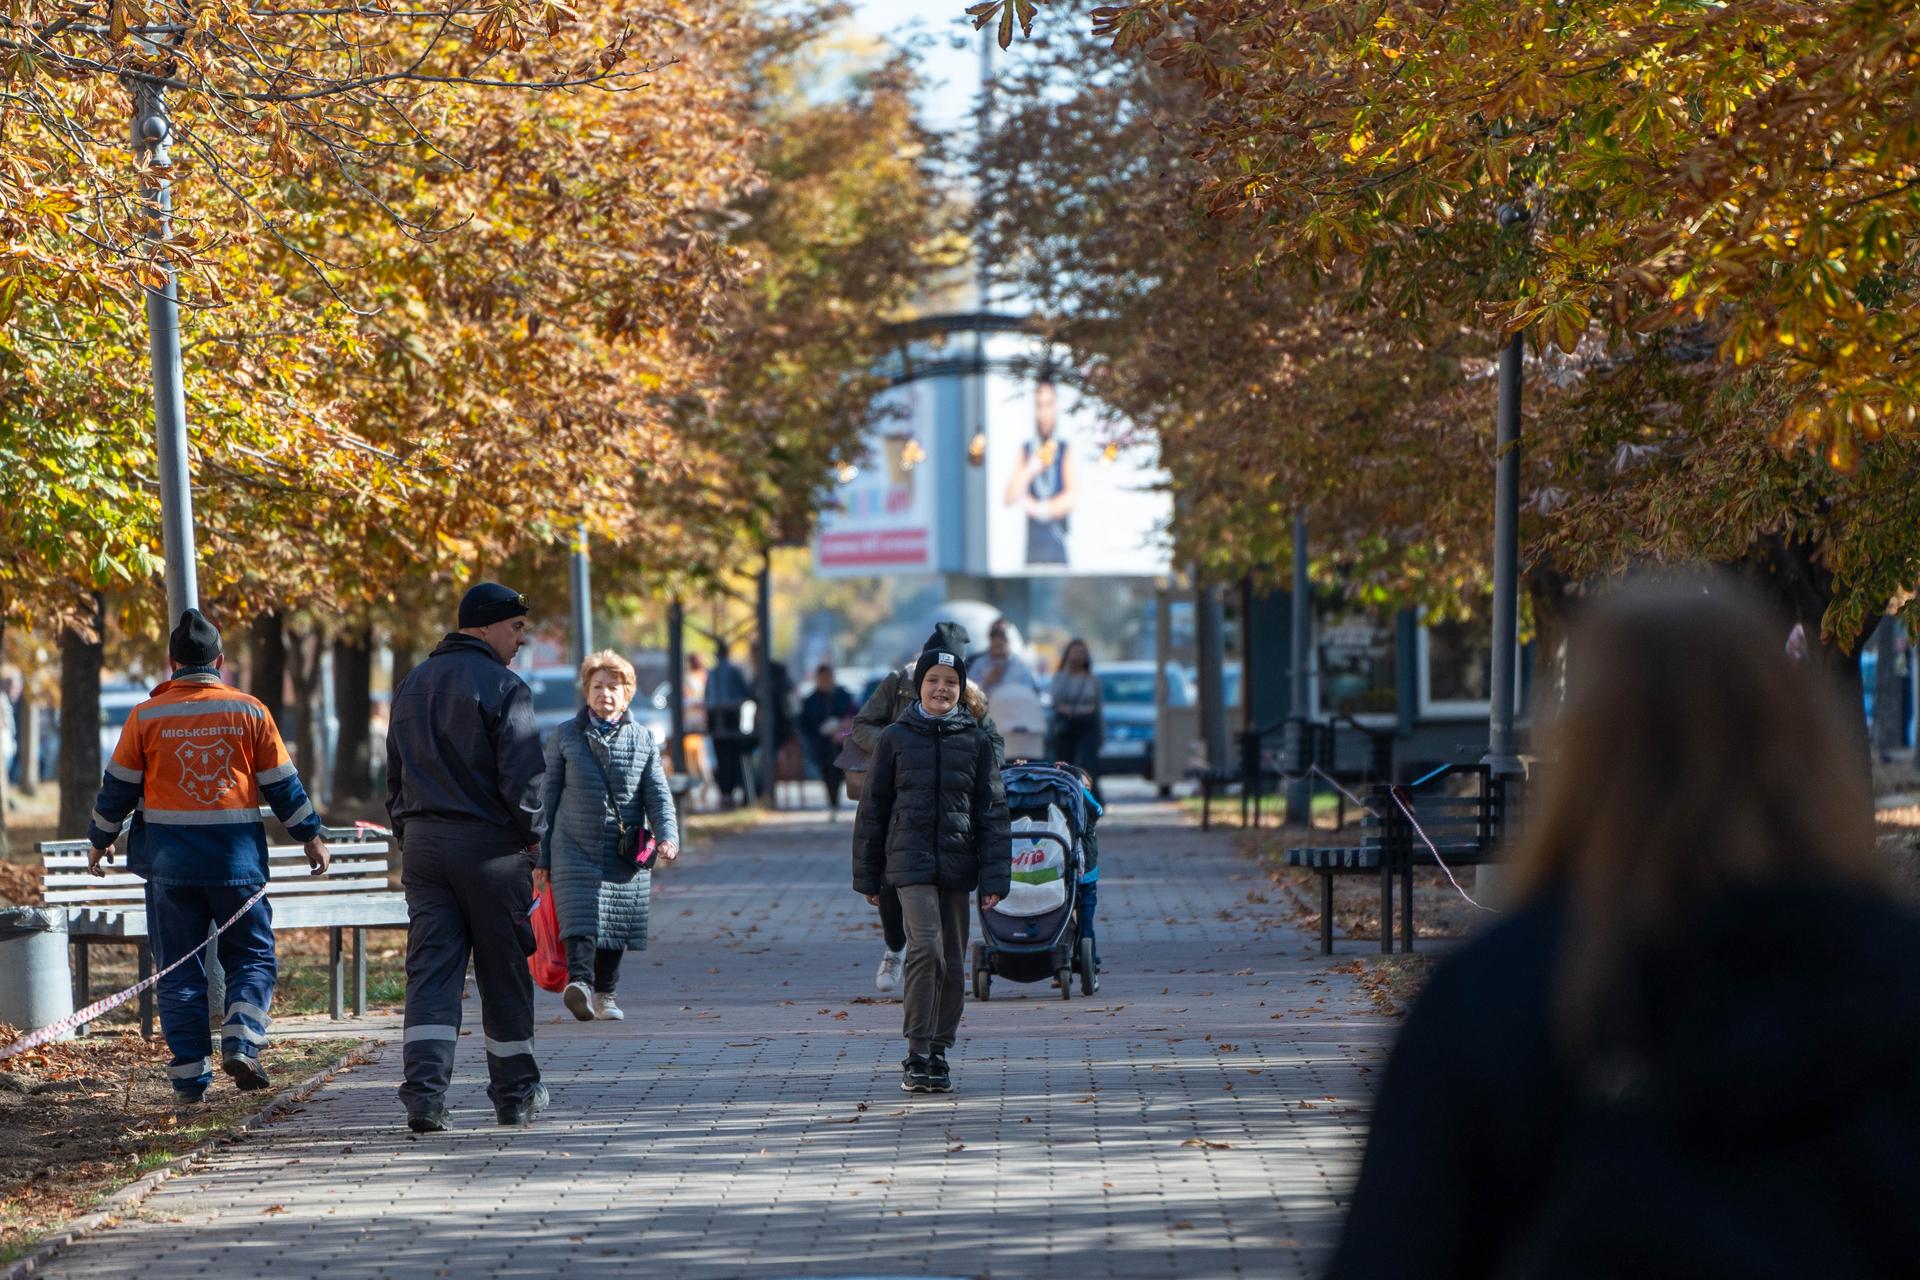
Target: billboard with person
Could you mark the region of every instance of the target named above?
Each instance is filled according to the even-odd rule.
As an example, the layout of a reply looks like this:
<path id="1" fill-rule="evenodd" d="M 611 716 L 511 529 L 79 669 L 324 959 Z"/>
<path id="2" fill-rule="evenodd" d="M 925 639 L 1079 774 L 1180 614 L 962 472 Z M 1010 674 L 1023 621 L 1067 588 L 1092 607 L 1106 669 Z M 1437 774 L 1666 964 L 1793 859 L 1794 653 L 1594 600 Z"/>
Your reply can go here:
<path id="1" fill-rule="evenodd" d="M 996 372 L 987 376 L 985 412 L 986 421 L 987 573 L 991 576 L 1159 576 L 1169 571 L 1171 502 L 1154 443 L 1123 442 L 1094 399 L 1073 386 L 1047 378 Z"/>

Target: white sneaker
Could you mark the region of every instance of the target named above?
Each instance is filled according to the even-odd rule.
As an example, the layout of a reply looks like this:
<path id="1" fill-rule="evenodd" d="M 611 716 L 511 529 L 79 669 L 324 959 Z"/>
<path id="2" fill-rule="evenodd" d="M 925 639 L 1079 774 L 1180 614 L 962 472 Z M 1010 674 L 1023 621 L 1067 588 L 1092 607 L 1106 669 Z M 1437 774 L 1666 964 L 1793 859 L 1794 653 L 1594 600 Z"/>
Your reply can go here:
<path id="1" fill-rule="evenodd" d="M 892 992 L 898 988 L 903 970 L 905 950 L 897 951 L 885 950 L 876 972 L 875 981 L 876 989 L 882 992 Z"/>
<path id="2" fill-rule="evenodd" d="M 595 992 L 593 996 L 593 1015 L 597 1020 L 624 1020 L 624 1013 L 616 1003 L 614 993 Z"/>
<path id="3" fill-rule="evenodd" d="M 592 1006 L 593 993 L 587 984 L 580 982 L 572 982 L 563 990 L 563 1002 L 568 1010 L 580 1021 L 593 1020 L 595 1015 Z"/>

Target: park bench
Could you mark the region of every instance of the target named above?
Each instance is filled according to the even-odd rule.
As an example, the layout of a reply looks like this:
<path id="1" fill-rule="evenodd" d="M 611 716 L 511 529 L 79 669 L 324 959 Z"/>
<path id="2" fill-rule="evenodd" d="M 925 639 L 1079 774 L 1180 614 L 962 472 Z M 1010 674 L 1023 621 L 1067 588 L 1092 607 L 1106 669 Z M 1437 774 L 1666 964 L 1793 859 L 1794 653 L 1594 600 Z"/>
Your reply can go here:
<path id="1" fill-rule="evenodd" d="M 1409 784 L 1376 783 L 1366 789 L 1366 812 L 1357 829 L 1357 843 L 1287 849 L 1287 865 L 1314 870 L 1320 877 L 1320 939 L 1322 955 L 1333 951 L 1333 877 L 1345 874 L 1378 876 L 1380 896 L 1380 950 L 1384 955 L 1393 953 L 1395 878 L 1399 878 L 1401 951 L 1413 951 L 1415 935 L 1412 872 L 1415 863 L 1434 857 L 1394 797 L 1404 800 L 1449 868 L 1492 862 L 1500 853 L 1518 818 L 1519 780 L 1494 777 L 1484 765 L 1446 765 Z M 1465 779 L 1469 789 L 1463 793 L 1449 789 L 1449 783 Z"/>
<path id="2" fill-rule="evenodd" d="M 366 931 L 379 928 L 404 928 L 409 920 L 404 895 L 389 888 L 390 840 L 361 828 L 323 828 L 333 861 L 325 877 L 311 876 L 302 845 L 282 844 L 268 847 L 274 929 L 321 928 L 329 929 L 330 1015 L 337 1020 L 345 1016 L 346 965 L 343 934 L 351 930 L 353 943 L 353 1013 L 366 1013 Z M 124 870 L 124 858 L 102 878 L 87 873 L 87 840 L 46 841 L 35 846 L 44 859 L 44 904 L 65 909 L 73 951 L 76 1008 L 91 1002 L 90 949 L 100 945 L 130 945 L 136 949 L 138 974 L 142 979 L 152 972 L 143 880 Z M 143 1035 L 152 1035 L 154 1005 L 152 989 L 141 994 L 139 1011 Z"/>
<path id="3" fill-rule="evenodd" d="M 1346 714 L 1320 721 L 1291 716 L 1262 729 L 1249 729 L 1239 734 L 1239 759 L 1235 765 L 1192 770 L 1189 775 L 1198 783 L 1203 801 L 1202 830 L 1210 829 L 1211 806 L 1216 794 L 1224 794 L 1237 785 L 1241 794 L 1241 826 L 1260 826 L 1263 800 L 1270 788 L 1276 793 L 1283 779 L 1314 773 L 1328 778 L 1347 788 L 1389 779 L 1392 773 L 1394 738 L 1392 731 L 1365 725 Z M 1345 826 L 1345 796 L 1340 795 L 1341 827 Z M 1277 751 L 1266 743 L 1277 733 L 1281 737 Z"/>

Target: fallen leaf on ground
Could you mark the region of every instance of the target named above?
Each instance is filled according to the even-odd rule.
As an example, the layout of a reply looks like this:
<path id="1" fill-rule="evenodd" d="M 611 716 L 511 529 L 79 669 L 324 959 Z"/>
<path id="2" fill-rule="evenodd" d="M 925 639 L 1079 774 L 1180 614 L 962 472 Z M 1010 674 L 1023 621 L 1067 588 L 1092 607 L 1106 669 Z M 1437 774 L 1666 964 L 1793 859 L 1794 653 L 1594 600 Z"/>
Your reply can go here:
<path id="1" fill-rule="evenodd" d="M 1210 1140 L 1196 1137 L 1184 1140 L 1180 1145 L 1184 1148 L 1192 1148 L 1212 1150 L 1222 1150 L 1231 1149 L 1231 1144 L 1227 1142 Z"/>

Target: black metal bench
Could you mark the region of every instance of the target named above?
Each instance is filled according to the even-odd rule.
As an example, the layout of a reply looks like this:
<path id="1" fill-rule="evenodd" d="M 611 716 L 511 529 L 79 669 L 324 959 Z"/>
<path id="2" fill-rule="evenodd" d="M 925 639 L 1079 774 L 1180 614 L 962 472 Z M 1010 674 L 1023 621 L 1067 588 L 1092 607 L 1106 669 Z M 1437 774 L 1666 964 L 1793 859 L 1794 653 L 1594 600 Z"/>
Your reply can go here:
<path id="1" fill-rule="evenodd" d="M 1277 795 L 1281 781 L 1306 775 L 1326 778 L 1344 787 L 1361 786 L 1392 777 L 1394 732 L 1369 726 L 1346 714 L 1322 722 L 1291 716 L 1264 728 L 1244 730 L 1238 737 L 1239 756 L 1236 764 L 1189 771 L 1189 776 L 1198 783 L 1203 802 L 1202 830 L 1210 829 L 1211 806 L 1215 796 L 1239 787 L 1242 826 L 1260 827 L 1264 800 L 1270 790 Z M 1346 796 L 1336 788 L 1340 806 L 1339 827 L 1346 827 Z M 1266 744 L 1278 733 L 1280 739 L 1277 751 Z M 1310 789 L 1317 789 L 1317 782 L 1309 781 Z"/>
<path id="2" fill-rule="evenodd" d="M 1399 878 L 1401 951 L 1413 951 L 1415 935 L 1412 871 L 1417 861 L 1432 859 L 1436 850 L 1449 868 L 1491 862 L 1500 854 L 1517 818 L 1519 780 L 1494 777 L 1484 765 L 1447 765 L 1410 784 L 1374 783 L 1366 792 L 1367 811 L 1360 824 L 1357 844 L 1287 849 L 1287 865 L 1313 870 L 1320 876 L 1321 954 L 1333 953 L 1333 876 L 1359 874 L 1378 876 L 1380 897 L 1380 950 L 1384 955 L 1393 953 L 1395 878 Z M 1449 779 L 1471 778 L 1473 788 L 1464 795 L 1445 790 Z M 1399 802 L 1404 802 L 1434 846 L 1430 850 Z"/>

